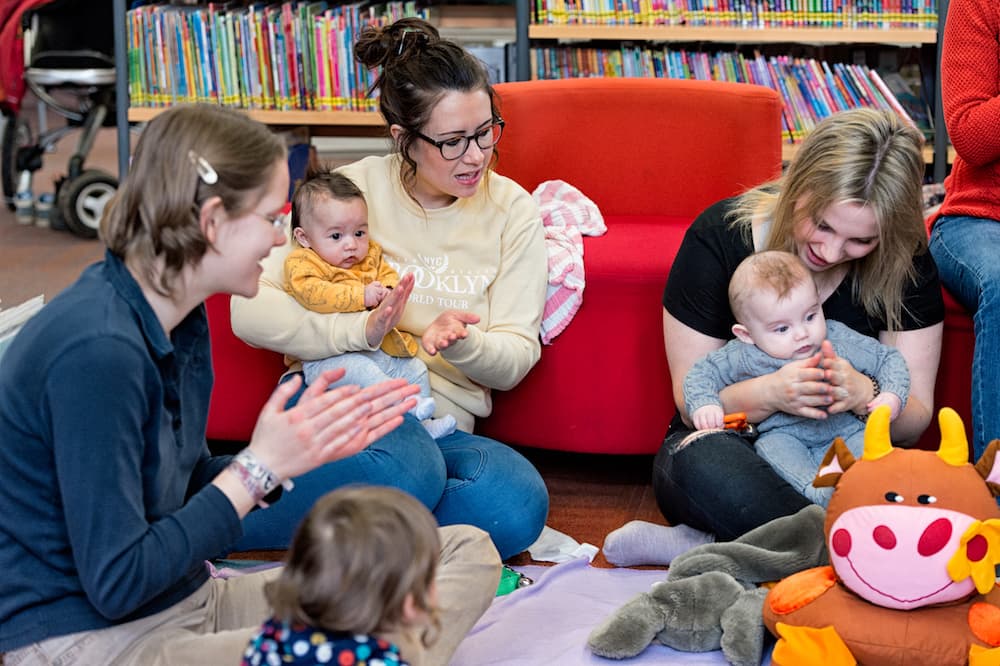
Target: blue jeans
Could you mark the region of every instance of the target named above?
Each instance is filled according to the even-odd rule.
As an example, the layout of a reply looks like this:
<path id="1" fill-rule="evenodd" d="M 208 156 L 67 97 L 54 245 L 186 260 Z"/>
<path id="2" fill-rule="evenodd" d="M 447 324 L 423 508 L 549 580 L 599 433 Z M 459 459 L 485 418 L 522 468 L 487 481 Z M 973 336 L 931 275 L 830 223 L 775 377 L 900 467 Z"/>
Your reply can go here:
<path id="1" fill-rule="evenodd" d="M 972 443 L 975 461 L 979 459 L 989 441 L 1000 436 L 1000 409 L 991 399 L 1000 384 L 1000 264 L 997 260 L 997 251 L 1000 247 L 1000 222 L 990 219 L 967 217 L 941 217 L 935 222 L 930 239 L 930 249 L 937 265 L 942 282 L 955 298 L 973 314 L 975 341 L 972 369 L 971 404 L 972 412 Z"/>
<path id="2" fill-rule="evenodd" d="M 471 524 L 489 533 L 501 557 L 506 559 L 525 550 L 539 536 L 547 518 L 549 497 L 543 479 L 529 461 L 508 446 L 490 439 L 459 431 L 435 441 L 412 415 L 407 414 L 402 425 L 354 456 L 327 464 L 295 479 L 295 487 L 270 508 L 251 512 L 243 521 L 244 535 L 232 550 L 286 549 L 298 524 L 319 497 L 336 488 L 355 483 L 396 487 L 412 494 L 433 512 L 440 525 Z M 301 391 L 290 402 L 297 401 Z"/>
<path id="3" fill-rule="evenodd" d="M 811 503 L 776 473 L 769 464 L 756 454 L 751 443 L 734 433 L 716 432 L 702 436 L 682 448 L 677 445 L 692 431 L 684 428 L 672 428 L 655 458 L 653 468 L 653 488 L 661 513 L 673 524 L 682 523 L 713 534 L 721 541 L 732 540 L 773 519 L 795 513 Z"/>

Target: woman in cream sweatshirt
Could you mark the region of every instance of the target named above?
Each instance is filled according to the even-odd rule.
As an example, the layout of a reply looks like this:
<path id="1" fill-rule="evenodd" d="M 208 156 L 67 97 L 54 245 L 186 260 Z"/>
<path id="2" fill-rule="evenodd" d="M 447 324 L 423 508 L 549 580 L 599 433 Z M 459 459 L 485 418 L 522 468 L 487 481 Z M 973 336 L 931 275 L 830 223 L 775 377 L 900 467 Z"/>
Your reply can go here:
<path id="1" fill-rule="evenodd" d="M 276 350 L 296 359 L 311 360 L 349 351 L 377 349 L 386 333 L 396 326 L 420 339 L 419 357 L 427 364 L 438 416 L 452 414 L 460 430 L 435 442 L 413 418 L 356 456 L 320 468 L 295 481 L 297 489 L 272 510 L 248 518 L 243 548 L 286 547 L 295 525 L 320 494 L 347 483 L 390 485 L 409 491 L 431 509 L 440 524 L 468 523 L 487 530 L 504 559 L 524 550 L 538 537 L 547 516 L 548 498 L 544 482 L 529 461 L 504 444 L 471 434 L 475 418 L 491 413 L 490 390 L 513 388 L 540 358 L 539 329 L 546 290 L 546 257 L 542 225 L 536 205 L 523 187 L 491 171 L 504 126 L 483 65 L 461 47 L 439 37 L 435 28 L 420 19 L 403 19 L 383 28 L 366 28 L 355 45 L 355 56 L 364 65 L 381 69 L 375 86 L 396 150 L 388 156 L 366 158 L 340 169 L 361 188 L 368 203 L 370 236 L 382 245 L 385 258 L 401 276 L 400 283 L 376 309 L 357 313 L 319 314 L 308 312 L 284 292 L 281 269 L 288 246 L 276 249 L 267 260 L 258 297 L 233 300 L 232 320 L 235 333 L 253 345 Z"/>

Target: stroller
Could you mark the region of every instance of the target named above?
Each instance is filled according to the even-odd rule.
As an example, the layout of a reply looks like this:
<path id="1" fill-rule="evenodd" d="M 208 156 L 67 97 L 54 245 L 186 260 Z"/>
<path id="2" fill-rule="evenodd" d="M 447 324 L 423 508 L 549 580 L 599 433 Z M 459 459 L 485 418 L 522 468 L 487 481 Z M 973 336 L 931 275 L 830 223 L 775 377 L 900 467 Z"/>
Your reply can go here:
<path id="1" fill-rule="evenodd" d="M 33 206 L 32 177 L 42 166 L 43 157 L 61 138 L 78 129 L 80 134 L 76 150 L 69 160 L 66 175 L 58 179 L 49 222 L 56 228 L 64 227 L 80 237 L 95 238 L 104 208 L 117 189 L 117 178 L 97 169 L 85 169 L 84 164 L 100 127 L 114 125 L 114 92 L 116 76 L 113 57 L 114 25 L 112 0 L 0 0 L 0 58 L 0 122 L 2 129 L 0 151 L 0 172 L 4 201 L 12 209 Z M 22 115 L 21 104 L 27 87 L 44 106 L 67 119 L 67 126 L 39 131 L 37 138 Z"/>

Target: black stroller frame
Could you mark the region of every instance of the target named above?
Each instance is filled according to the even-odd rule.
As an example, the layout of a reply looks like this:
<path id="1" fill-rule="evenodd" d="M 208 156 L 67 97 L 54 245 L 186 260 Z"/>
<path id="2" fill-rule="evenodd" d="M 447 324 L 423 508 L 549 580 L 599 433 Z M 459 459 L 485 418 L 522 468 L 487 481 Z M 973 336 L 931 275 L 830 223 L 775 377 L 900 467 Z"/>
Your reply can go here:
<path id="1" fill-rule="evenodd" d="M 111 0 L 56 0 L 26 11 L 21 17 L 25 38 L 25 83 L 41 104 L 68 120 L 67 125 L 49 130 L 40 125 L 39 135 L 33 138 L 30 126 L 17 111 L 5 108 L 0 163 L 4 198 L 11 210 L 32 200 L 32 175 L 42 167 L 44 155 L 60 140 L 73 131 L 80 130 L 77 146 L 68 162 L 66 174 L 57 181 L 50 222 L 54 228 L 65 228 L 82 237 L 95 238 L 103 210 L 117 189 L 118 179 L 104 171 L 85 168 L 85 162 L 100 127 L 115 125 L 114 100 L 116 77 L 113 49 L 114 33 Z M 75 107 L 54 95 L 57 91 L 77 101 Z"/>

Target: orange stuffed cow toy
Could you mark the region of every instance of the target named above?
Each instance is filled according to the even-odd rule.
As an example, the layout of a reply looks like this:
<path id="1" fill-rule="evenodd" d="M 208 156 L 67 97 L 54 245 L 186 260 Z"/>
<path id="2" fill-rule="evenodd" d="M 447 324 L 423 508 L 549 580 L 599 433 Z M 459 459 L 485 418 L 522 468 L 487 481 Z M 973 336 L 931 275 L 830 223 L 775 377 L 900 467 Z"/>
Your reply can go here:
<path id="1" fill-rule="evenodd" d="M 968 446 L 961 418 L 951 409 L 943 408 L 938 416 L 943 439 L 937 451 L 893 449 L 889 437 L 889 408 L 883 407 L 870 414 L 862 457 L 856 460 L 839 439 L 835 441 L 823 462 L 813 485 L 837 487 L 826 512 L 825 531 L 831 566 L 815 568 L 785 578 L 772 589 L 764 603 L 764 624 L 779 638 L 772 661 L 781 666 L 812 664 L 894 664 L 940 666 L 948 664 L 1000 665 L 1000 595 L 995 580 L 995 566 L 1000 560 L 1000 512 L 994 496 L 1000 492 L 999 440 L 994 440 L 974 467 L 968 460 Z"/>

